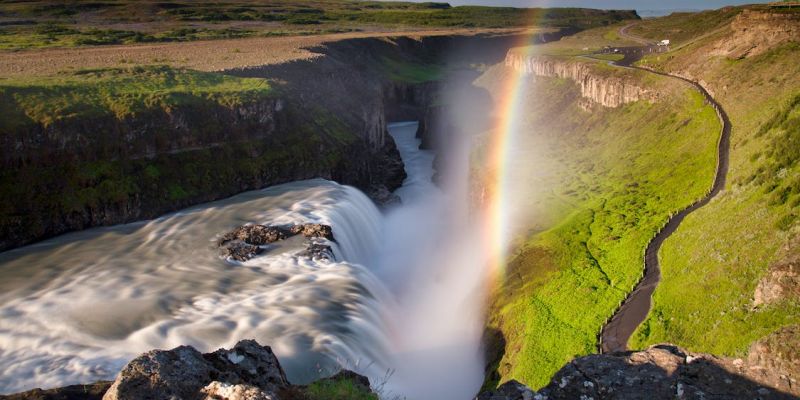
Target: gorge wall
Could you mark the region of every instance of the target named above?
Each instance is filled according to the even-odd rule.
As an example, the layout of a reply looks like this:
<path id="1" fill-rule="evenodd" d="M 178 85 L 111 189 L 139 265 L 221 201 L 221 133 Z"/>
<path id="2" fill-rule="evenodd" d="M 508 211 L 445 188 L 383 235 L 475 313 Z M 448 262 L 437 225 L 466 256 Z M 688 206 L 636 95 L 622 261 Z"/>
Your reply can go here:
<path id="1" fill-rule="evenodd" d="M 31 121 L 21 114 L 16 124 L 0 128 L 0 144 L 5 150 L 0 158 L 0 191 L 8 201 L 0 207 L 0 251 L 75 230 L 152 218 L 168 212 L 242 192 L 291 181 L 320 177 L 359 187 L 379 202 L 391 200 L 391 191 L 400 186 L 405 177 L 402 161 L 386 128 L 387 120 L 420 120 L 424 128 L 435 113 L 431 111 L 447 63 L 498 63 L 518 37 L 514 35 L 370 38 L 345 40 L 312 49 L 322 56 L 310 60 L 223 72 L 231 76 L 268 78 L 276 90 L 234 105 L 201 97 L 169 107 L 156 105 L 122 118 L 109 114 L 80 112 L 62 115 L 48 124 Z M 19 94 L 5 93 L 4 101 Z"/>
<path id="2" fill-rule="evenodd" d="M 632 79 L 627 79 L 625 75 L 605 73 L 596 66 L 597 62 L 577 60 L 573 58 L 563 59 L 553 57 L 524 55 L 518 52 L 510 51 L 505 60 L 505 64 L 520 73 L 533 76 L 562 78 L 571 80 L 578 84 L 580 88 L 581 95 L 592 102 L 608 107 L 617 107 L 625 104 L 641 100 L 656 101 L 659 93 L 651 89 L 647 89 L 637 84 Z"/>

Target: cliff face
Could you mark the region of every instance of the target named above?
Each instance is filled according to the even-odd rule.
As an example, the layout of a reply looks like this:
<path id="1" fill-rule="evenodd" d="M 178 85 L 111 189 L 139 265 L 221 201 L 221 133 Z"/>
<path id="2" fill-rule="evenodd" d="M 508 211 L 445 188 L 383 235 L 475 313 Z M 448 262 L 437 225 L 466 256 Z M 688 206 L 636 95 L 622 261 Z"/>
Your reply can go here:
<path id="1" fill-rule="evenodd" d="M 618 107 L 624 104 L 641 100 L 655 101 L 658 97 L 656 92 L 646 89 L 623 76 L 601 74 L 588 63 L 575 60 L 563 60 L 537 56 L 528 56 L 509 51 L 504 63 L 521 74 L 543 77 L 552 77 L 570 79 L 579 85 L 582 96 L 594 103 L 609 107 Z"/>
<path id="2" fill-rule="evenodd" d="M 125 159 L 152 158 L 161 154 L 182 152 L 221 146 L 228 143 L 265 139 L 284 128 L 287 122 L 284 117 L 285 101 L 280 97 L 256 99 L 246 104 L 224 106 L 212 101 L 198 99 L 197 103 L 170 108 L 154 108 L 120 118 L 108 114 L 89 117 L 77 115 L 67 115 L 48 124 L 26 124 L 8 134 L 0 135 L 0 146 L 5 150 L 0 155 L 0 164 L 5 168 L 35 165 L 45 165 L 60 161 L 84 162 L 107 159 Z"/>
<path id="3" fill-rule="evenodd" d="M 744 9 L 731 23 L 732 35 L 720 40 L 712 51 L 712 55 L 723 55 L 736 60 L 759 55 L 774 47 L 792 40 L 797 41 L 800 36 L 800 13 L 794 12 L 784 12 L 786 13 L 764 11 L 752 9 Z"/>
<path id="4" fill-rule="evenodd" d="M 426 120 L 440 86 L 437 69 L 449 62 L 500 62 L 516 36 L 443 36 L 428 38 L 354 39 L 335 42 L 311 50 L 321 55 L 313 59 L 284 64 L 226 71 L 226 75 L 269 78 L 275 91 L 231 105 L 205 98 L 194 98 L 174 106 L 152 106 L 122 118 L 111 113 L 62 115 L 46 124 L 25 120 L 14 126 L 0 126 L 0 166 L 0 194 L 5 201 L 0 206 L 0 251 L 66 232 L 150 218 L 185 207 L 276 184 L 319 177 L 358 187 L 379 202 L 391 199 L 391 192 L 402 184 L 405 174 L 400 156 L 385 126 L 390 120 Z M 419 70 L 428 71 L 430 76 L 413 75 Z"/>

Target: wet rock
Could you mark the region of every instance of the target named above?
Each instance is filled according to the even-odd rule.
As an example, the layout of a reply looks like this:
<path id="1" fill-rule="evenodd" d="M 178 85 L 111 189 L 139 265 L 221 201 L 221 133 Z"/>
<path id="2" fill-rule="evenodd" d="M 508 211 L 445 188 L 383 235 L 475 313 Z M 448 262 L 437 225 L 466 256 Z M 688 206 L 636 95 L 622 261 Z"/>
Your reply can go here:
<path id="1" fill-rule="evenodd" d="M 324 244 L 311 242 L 307 248 L 298 254 L 299 256 L 304 257 L 308 257 L 314 259 L 318 259 L 332 261 L 335 259 L 333 252 L 330 246 Z"/>
<path id="2" fill-rule="evenodd" d="M 675 399 L 727 398 L 770 399 L 794 399 L 790 388 L 775 389 L 771 382 L 753 373 L 752 366 L 739 359 L 735 360 L 720 358 L 705 354 L 689 353 L 673 345 L 656 345 L 642 351 L 587 356 L 578 358 L 564 366 L 553 378 L 549 385 L 537 392 L 533 392 L 516 382 L 508 382 L 496 390 L 479 394 L 477 400 L 560 399 Z"/>
<path id="3" fill-rule="evenodd" d="M 249 244 L 258 246 L 275 242 L 293 236 L 293 233 L 288 229 L 280 227 L 260 225 L 244 225 L 224 235 L 219 240 L 217 244 L 221 246 L 230 241 L 237 240 L 243 241 Z"/>
<path id="4" fill-rule="evenodd" d="M 170 350 L 153 350 L 138 357 L 126 365 L 104 396 L 102 400 L 188 399 L 208 398 L 255 399 L 272 398 L 272 393 L 290 386 L 277 359 L 269 347 L 261 346 L 251 339 L 238 342 L 231 350 L 220 349 L 213 353 L 202 354 L 190 346 L 183 346 Z M 212 397 L 237 394 L 254 397 Z"/>
<path id="5" fill-rule="evenodd" d="M 238 228 L 221 236 L 217 242 L 220 249 L 220 256 L 238 261 L 246 261 L 262 253 L 263 249 L 259 246 L 280 241 L 299 234 L 310 239 L 324 239 L 335 242 L 331 227 L 323 224 L 310 223 L 294 225 L 289 227 L 257 225 L 246 225 Z M 333 260 L 334 256 L 330 246 L 315 242 L 309 242 L 308 248 L 299 255 L 314 258 Z"/>
<path id="6" fill-rule="evenodd" d="M 261 248 L 257 246 L 248 244 L 239 240 L 235 240 L 226 243 L 220 250 L 220 256 L 224 258 L 229 258 L 241 262 L 246 261 L 256 256 L 262 252 Z"/>
<path id="7" fill-rule="evenodd" d="M 395 194 L 390 191 L 384 186 L 372 187 L 366 194 L 371 199 L 380 207 L 385 209 L 397 205 L 401 204 L 401 200 L 399 196 Z"/>
<path id="8" fill-rule="evenodd" d="M 289 230 L 293 235 L 300 234 L 307 238 L 323 238 L 331 241 L 335 241 L 332 231 L 331 227 L 327 225 L 310 223 L 309 224 L 297 225 L 292 226 Z"/>

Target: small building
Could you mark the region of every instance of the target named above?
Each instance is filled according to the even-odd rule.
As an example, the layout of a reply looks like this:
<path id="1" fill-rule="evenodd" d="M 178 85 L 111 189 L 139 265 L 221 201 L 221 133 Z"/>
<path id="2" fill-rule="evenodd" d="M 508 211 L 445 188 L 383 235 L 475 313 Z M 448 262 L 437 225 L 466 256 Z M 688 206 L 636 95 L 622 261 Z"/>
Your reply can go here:
<path id="1" fill-rule="evenodd" d="M 658 46 L 669 46 L 670 44 L 670 40 L 668 39 L 664 39 L 658 43 Z"/>

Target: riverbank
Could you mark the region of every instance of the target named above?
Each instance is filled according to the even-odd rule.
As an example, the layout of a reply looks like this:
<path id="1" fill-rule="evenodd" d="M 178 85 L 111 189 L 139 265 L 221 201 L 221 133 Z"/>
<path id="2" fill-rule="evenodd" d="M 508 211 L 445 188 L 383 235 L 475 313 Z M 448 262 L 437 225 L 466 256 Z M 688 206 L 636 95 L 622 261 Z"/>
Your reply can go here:
<path id="1" fill-rule="evenodd" d="M 645 248 L 644 255 L 644 267 L 641 279 L 602 329 L 600 334 L 598 347 L 602 353 L 622 352 L 628 350 L 628 340 L 645 320 L 652 308 L 652 296 L 660 280 L 659 252 L 664 243 L 678 228 L 684 218 L 696 210 L 706 205 L 724 189 L 729 165 L 731 123 L 727 114 L 720 104 L 698 83 L 682 77 L 639 67 L 632 66 L 646 54 L 652 53 L 651 48 L 645 39 L 633 37 L 626 31 L 633 25 L 627 25 L 620 29 L 620 34 L 644 44 L 644 46 L 631 52 L 632 57 L 627 54 L 623 60 L 615 62 L 617 66 L 628 68 L 640 68 L 652 73 L 688 82 L 696 88 L 716 111 L 721 128 L 718 144 L 718 152 L 714 180 L 708 193 L 687 207 L 672 215 Z"/>

